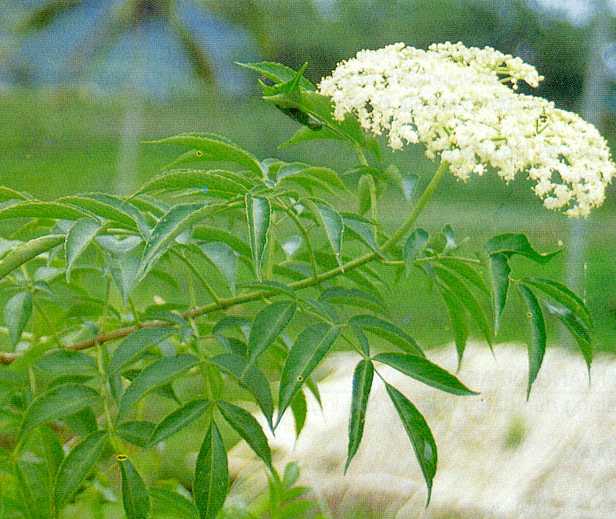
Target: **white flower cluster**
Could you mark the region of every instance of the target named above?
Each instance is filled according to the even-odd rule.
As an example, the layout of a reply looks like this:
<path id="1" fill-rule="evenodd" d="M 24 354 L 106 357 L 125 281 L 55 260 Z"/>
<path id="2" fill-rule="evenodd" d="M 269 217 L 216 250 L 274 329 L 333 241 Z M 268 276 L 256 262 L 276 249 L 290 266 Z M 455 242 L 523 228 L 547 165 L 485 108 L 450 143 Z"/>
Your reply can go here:
<path id="1" fill-rule="evenodd" d="M 555 108 L 554 104 L 544 99 L 515 92 L 519 80 L 535 87 L 542 78 L 533 67 L 516 58 L 491 49 L 466 48 L 461 43 L 432 45 L 426 52 L 399 43 L 374 51 L 360 51 L 354 59 L 340 63 L 330 76 L 320 81 L 319 92 L 332 98 L 335 118 L 342 120 L 348 113 L 357 116 L 363 128 L 376 135 L 387 134 L 390 148 L 401 149 L 406 143 L 423 143 L 426 147 L 426 155 L 432 159 L 438 156 L 449 164 L 450 172 L 465 181 L 473 174 L 481 175 L 489 168 L 494 168 L 504 180 L 509 181 L 522 171 L 535 183 L 534 190 L 547 208 L 564 210 L 569 216 L 587 216 L 591 209 L 602 204 L 607 186 L 616 172 L 607 143 L 594 126 L 572 113 Z"/>

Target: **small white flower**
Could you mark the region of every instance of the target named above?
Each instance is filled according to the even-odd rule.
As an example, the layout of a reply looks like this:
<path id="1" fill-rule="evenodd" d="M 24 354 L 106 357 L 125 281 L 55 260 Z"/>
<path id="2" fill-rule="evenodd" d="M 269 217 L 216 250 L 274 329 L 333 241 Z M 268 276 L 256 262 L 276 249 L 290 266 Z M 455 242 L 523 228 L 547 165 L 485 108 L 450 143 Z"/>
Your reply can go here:
<path id="1" fill-rule="evenodd" d="M 591 209 L 603 203 L 606 188 L 616 172 L 607 144 L 596 128 L 573 113 L 558 109 L 546 99 L 515 93 L 520 80 L 535 88 L 542 79 L 534 67 L 515 57 L 501 53 L 491 48 L 468 48 L 460 43 L 434 44 L 426 52 L 398 43 L 375 51 L 361 50 L 354 59 L 340 63 L 330 76 L 321 80 L 319 91 L 333 100 L 335 117 L 340 120 L 350 113 L 355 115 L 364 129 L 376 135 L 386 134 L 390 148 L 401 149 L 408 144 L 422 143 L 426 148 L 426 156 L 431 159 L 439 157 L 448 163 L 450 171 L 462 181 L 473 175 L 481 175 L 491 166 L 505 182 L 513 180 L 518 173 L 526 173 L 535 183 L 534 191 L 548 208 L 564 210 L 569 216 L 587 216 Z"/>

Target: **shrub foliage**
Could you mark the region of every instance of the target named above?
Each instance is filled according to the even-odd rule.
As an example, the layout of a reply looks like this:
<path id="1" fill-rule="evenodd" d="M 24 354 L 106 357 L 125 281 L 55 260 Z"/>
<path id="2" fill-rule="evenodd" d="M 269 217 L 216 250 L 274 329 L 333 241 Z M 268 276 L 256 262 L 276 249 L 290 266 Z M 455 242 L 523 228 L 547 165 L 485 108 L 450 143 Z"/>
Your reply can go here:
<path id="1" fill-rule="evenodd" d="M 539 253 L 523 234 L 504 234 L 490 239 L 483 250 L 465 254 L 450 225 L 431 235 L 416 222 L 448 168 L 444 162 L 427 182 L 384 162 L 378 140 L 365 134 L 355 119 L 335 120 L 329 99 L 320 95 L 302 73 L 272 62 L 244 65 L 261 75 L 264 99 L 300 124 L 286 146 L 317 139 L 338 141 L 341 152 L 357 155 L 357 166 L 342 173 L 321 165 L 258 158 L 223 136 L 206 133 L 184 133 L 152 143 L 182 150 L 176 160 L 129 197 L 90 192 L 45 202 L 5 187 L 0 189 L 0 222 L 7 223 L 1 245 L 0 273 L 5 301 L 0 376 L 0 508 L 8 518 L 56 518 L 81 494 L 115 477 L 127 518 L 148 518 L 164 508 L 167 517 L 217 517 L 229 490 L 228 450 L 230 433 L 247 443 L 277 480 L 266 430 L 274 430 L 286 412 L 294 417 L 297 435 L 310 424 L 306 416 L 306 391 L 320 399 L 314 370 L 335 347 L 357 351 L 348 434 L 348 467 L 361 444 L 371 388 L 380 378 L 401 420 L 430 493 L 437 468 L 437 446 L 420 406 L 388 383 L 378 367 L 388 366 L 438 390 L 462 397 L 476 394 L 453 374 L 432 363 L 410 331 L 389 319 L 384 297 L 388 289 L 381 276 L 387 269 L 402 277 L 421 271 L 441 296 L 461 363 L 469 334 L 477 330 L 491 348 L 509 298 L 517 293 L 526 306 L 530 331 L 528 391 L 538 374 L 546 346 L 546 315 L 555 316 L 570 330 L 590 368 L 592 320 L 582 299 L 557 281 L 535 277 L 514 278 L 510 261 L 514 255 L 542 265 L 560 252 Z M 189 426 L 201 434 L 190 495 L 168 490 L 139 468 L 138 457 Z M 394 230 L 384 228 L 378 206 L 388 185 L 407 201 L 408 210 Z M 164 402 L 169 413 L 154 420 L 147 404 Z"/>

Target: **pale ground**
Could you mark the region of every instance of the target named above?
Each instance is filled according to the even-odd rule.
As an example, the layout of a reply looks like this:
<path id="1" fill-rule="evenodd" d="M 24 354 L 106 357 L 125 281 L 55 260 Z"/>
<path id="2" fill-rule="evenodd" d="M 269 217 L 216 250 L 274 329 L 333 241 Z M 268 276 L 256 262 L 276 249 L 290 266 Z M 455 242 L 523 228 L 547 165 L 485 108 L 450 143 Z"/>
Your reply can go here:
<path id="1" fill-rule="evenodd" d="M 582 356 L 557 348 L 549 349 L 529 402 L 525 400 L 527 365 L 526 350 L 512 345 L 497 345 L 495 361 L 484 345 L 469 345 L 459 378 L 471 388 L 481 392 L 477 397 L 458 397 L 437 391 L 384 367 L 379 368 L 387 380 L 405 393 L 423 413 L 432 429 L 439 449 L 439 464 L 430 507 L 425 511 L 425 486 L 411 447 L 380 380 L 375 376 L 362 445 L 346 476 L 343 472 L 346 451 L 352 372 L 358 358 L 351 354 L 334 355 L 323 369 L 330 372 L 320 385 L 324 406 L 323 412 L 309 395 L 308 422 L 299 440 L 295 441 L 291 412 L 283 421 L 271 443 L 275 453 L 275 464 L 279 467 L 292 460 L 298 461 L 302 471 L 302 479 L 339 517 L 361 504 L 381 518 L 550 519 L 596 519 L 616 517 L 616 358 L 599 356 L 594 362 L 590 387 Z M 263 471 L 245 446 L 241 444 L 231 452 L 230 468 L 238 479 L 232 489 L 232 500 L 242 500 L 264 489 Z M 430 354 L 431 360 L 448 369 L 455 370 L 455 349 L 450 347 Z"/>

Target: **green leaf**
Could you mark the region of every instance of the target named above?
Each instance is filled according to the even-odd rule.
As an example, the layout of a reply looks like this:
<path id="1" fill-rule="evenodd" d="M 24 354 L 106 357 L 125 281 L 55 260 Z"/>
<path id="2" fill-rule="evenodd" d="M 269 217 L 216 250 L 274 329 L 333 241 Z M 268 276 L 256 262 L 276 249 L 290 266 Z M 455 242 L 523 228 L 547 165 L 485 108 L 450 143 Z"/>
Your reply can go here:
<path id="1" fill-rule="evenodd" d="M 229 196 L 234 196 L 239 194 L 243 194 L 252 187 L 253 183 L 240 175 L 229 171 L 221 170 L 209 170 L 181 169 L 167 172 L 150 180 L 143 185 L 136 194 L 158 191 L 172 191 L 189 189 L 192 190 L 196 189 L 203 190 L 207 193 L 211 192 L 218 193 Z"/>
<path id="2" fill-rule="evenodd" d="M 151 267 L 174 243 L 176 238 L 194 224 L 203 219 L 227 208 L 226 204 L 205 205 L 198 203 L 190 203 L 186 204 L 179 204 L 170 209 L 158 222 L 152 231 L 144 249 L 141 261 L 139 278 L 143 279 Z"/>
<path id="3" fill-rule="evenodd" d="M 32 315 L 32 310 L 33 306 L 32 295 L 30 292 L 19 292 L 10 298 L 7 302 L 4 308 L 4 322 L 8 329 L 11 342 L 14 346 L 20 341 L 23 332 Z"/>
<path id="4" fill-rule="evenodd" d="M 248 224 L 251 250 L 256 272 L 257 278 L 261 279 L 261 270 L 267 247 L 270 224 L 271 212 L 271 207 L 269 202 L 266 198 L 258 197 L 246 196 L 245 202 L 246 204 L 246 212 Z"/>
<path id="5" fill-rule="evenodd" d="M 279 149 L 283 149 L 294 145 L 317 140 L 341 140 L 340 136 L 336 135 L 333 131 L 326 127 L 315 128 L 311 126 L 301 126 L 289 139 L 278 146 Z"/>
<path id="6" fill-rule="evenodd" d="M 119 424 L 116 428 L 117 434 L 127 441 L 142 448 L 146 448 L 150 446 L 150 439 L 157 425 L 152 422 L 140 420 L 135 420 L 133 421 L 129 421 Z"/>
<path id="7" fill-rule="evenodd" d="M 80 209 L 104 219 L 109 220 L 120 227 L 132 230 L 142 230 L 147 229 L 147 225 L 143 216 L 133 205 L 126 201 L 111 195 L 100 193 L 88 193 L 90 194 L 75 195 L 64 197 L 59 201 Z"/>
<path id="8" fill-rule="evenodd" d="M 492 347 L 492 334 L 490 328 L 488 319 L 482 307 L 475 296 L 464 282 L 450 271 L 441 267 L 436 263 L 433 268 L 438 278 L 455 296 L 463 305 L 476 323 L 483 334 L 490 347 Z"/>
<path id="9" fill-rule="evenodd" d="M 543 313 L 535 294 L 526 286 L 519 284 L 518 289 L 527 306 L 528 312 L 528 317 L 531 329 L 531 339 L 528 346 L 529 374 L 527 392 L 527 399 L 529 398 L 531 389 L 541 367 L 546 349 L 546 328 Z"/>
<path id="10" fill-rule="evenodd" d="M 0 280 L 24 264 L 40 255 L 61 244 L 65 239 L 65 235 L 56 234 L 44 236 L 18 245 L 0 261 Z"/>
<path id="11" fill-rule="evenodd" d="M 174 333 L 174 331 L 168 328 L 142 328 L 126 337 L 118 346 L 114 352 L 108 367 L 109 374 L 118 373 L 126 367 L 140 359 L 149 348 L 159 343 Z"/>
<path id="12" fill-rule="evenodd" d="M 75 413 L 62 418 L 62 421 L 76 434 L 80 436 L 86 436 L 98 430 L 97 418 L 91 407 L 86 407 Z"/>
<path id="13" fill-rule="evenodd" d="M 214 326 L 212 330 L 212 333 L 217 336 L 221 335 L 224 330 L 231 329 L 236 329 L 240 331 L 246 338 L 249 334 L 251 325 L 251 321 L 249 319 L 239 316 L 229 315 L 221 318 Z"/>
<path id="14" fill-rule="evenodd" d="M 26 375 L 22 370 L 4 369 L 0 369 L 0 389 L 5 389 L 18 390 L 25 389 L 25 387 L 29 385 L 28 377 Z"/>
<path id="15" fill-rule="evenodd" d="M 342 264 L 341 256 L 344 231 L 344 221 L 341 215 L 334 209 L 328 205 L 323 203 L 307 200 L 303 202 L 324 229 L 329 243 L 332 249 L 338 264 Z"/>
<path id="16" fill-rule="evenodd" d="M 218 513 L 222 508 L 228 492 L 229 478 L 227 459 L 227 455 L 222 438 L 216 424 L 212 423 L 204 440 L 197 458 L 193 488 L 193 496 L 201 519 L 215 519 Z"/>
<path id="17" fill-rule="evenodd" d="M 349 437 L 347 458 L 345 466 L 345 474 L 360 445 L 363 435 L 368 402 L 373 380 L 374 372 L 374 367 L 371 361 L 367 359 L 362 359 L 357 365 L 354 371 L 353 379 L 351 408 L 348 432 Z"/>
<path id="18" fill-rule="evenodd" d="M 428 489 L 427 504 L 429 504 L 431 496 L 433 481 L 437 468 L 437 447 L 432 434 L 427 423 L 422 415 L 412 403 L 401 393 L 397 389 L 386 383 L 387 392 L 398 414 L 412 445 L 421 469 Z"/>
<path id="19" fill-rule="evenodd" d="M 138 195 L 130 198 L 130 201 L 133 206 L 144 213 L 148 213 L 157 218 L 161 216 L 169 210 L 169 204 L 157 198 L 155 198 L 149 195 Z"/>
<path id="20" fill-rule="evenodd" d="M 202 225 L 194 227 L 193 233 L 193 237 L 195 240 L 209 242 L 222 242 L 226 244 L 242 256 L 247 257 L 251 257 L 251 250 L 249 245 L 235 235 L 225 230 L 213 227 Z"/>
<path id="21" fill-rule="evenodd" d="M 380 353 L 373 358 L 375 361 L 383 363 L 418 381 L 442 391 L 461 396 L 476 395 L 477 393 L 469 389 L 454 376 L 442 368 L 425 358 L 410 354 L 400 353 Z"/>
<path id="22" fill-rule="evenodd" d="M 35 365 L 36 368 L 47 375 L 55 378 L 60 377 L 75 376 L 79 375 L 89 377 L 95 376 L 98 373 L 96 363 L 93 357 L 82 352 L 74 351 L 64 349 L 49 352 L 42 356 Z"/>
<path id="23" fill-rule="evenodd" d="M 365 214 L 373 208 L 373 202 L 376 201 L 376 186 L 373 177 L 368 174 L 361 175 L 358 185 L 358 212 L 361 216 Z M 374 213 L 370 216 L 374 218 Z"/>
<path id="24" fill-rule="evenodd" d="M 272 423 L 273 409 L 273 401 L 268 380 L 262 372 L 255 366 L 250 366 L 247 359 L 235 354 L 222 354 L 212 358 L 211 362 L 233 376 L 241 386 L 248 390 L 254 397 L 256 401 L 271 427 Z"/>
<path id="25" fill-rule="evenodd" d="M 38 434 L 39 440 L 34 440 L 40 442 L 41 454 L 47 465 L 49 475 L 51 480 L 55 480 L 59 467 L 64 459 L 64 453 L 62 445 L 55 431 L 49 427 L 41 427 L 37 430 Z"/>
<path id="26" fill-rule="evenodd" d="M 280 301 L 264 307 L 256 316 L 253 323 L 248 341 L 249 353 L 249 364 L 254 363 L 259 356 L 266 350 L 269 345 L 273 343 L 286 327 L 294 316 L 297 306 L 295 302 L 289 301 Z"/>
<path id="27" fill-rule="evenodd" d="M 137 284 L 142 254 L 141 250 L 137 248 L 121 254 L 111 256 L 108 263 L 113 280 L 121 295 L 123 304 L 127 307 L 129 303 L 128 298 Z"/>
<path id="28" fill-rule="evenodd" d="M 299 437 L 305 425 L 306 420 L 307 416 L 307 403 L 306 398 L 303 391 L 301 390 L 296 393 L 291 402 L 290 406 L 294 420 L 295 430 L 295 435 L 297 439 Z"/>
<path id="29" fill-rule="evenodd" d="M 448 269 L 466 280 L 487 295 L 490 295 L 490 291 L 482 275 L 475 267 L 461 259 L 451 256 L 442 256 L 437 260 L 441 266 Z"/>
<path id="30" fill-rule="evenodd" d="M 549 312 L 557 317 L 565 325 L 576 341 L 586 363 L 590 378 L 590 369 L 593 355 L 592 340 L 591 334 L 585 323 L 580 319 L 578 315 L 572 312 L 568 308 L 547 303 L 546 305 Z"/>
<path id="31" fill-rule="evenodd" d="M 510 269 L 507 256 L 501 252 L 490 256 L 490 269 L 492 289 L 492 297 L 494 308 L 494 324 L 495 334 L 497 334 L 500 328 L 500 321 L 506 305 L 507 297 L 509 286 L 511 269 Z"/>
<path id="32" fill-rule="evenodd" d="M 143 480 L 129 459 L 118 456 L 118 460 L 122 478 L 122 497 L 124 510 L 126 514 L 127 519 L 148 519 L 150 512 L 150 501 L 148 491 Z"/>
<path id="33" fill-rule="evenodd" d="M 350 234 L 358 239 L 374 251 L 380 254 L 379 248 L 375 236 L 375 227 L 372 223 L 358 215 L 347 213 L 342 213 L 345 228 Z"/>
<path id="34" fill-rule="evenodd" d="M 207 158 L 214 161 L 230 162 L 235 163 L 247 169 L 260 177 L 262 172 L 259 162 L 253 155 L 239 147 L 227 141 L 212 135 L 203 135 L 192 133 L 185 133 L 154 141 L 148 141 L 152 144 L 170 144 L 190 147 L 192 149 L 198 150 L 202 151 Z"/>
<path id="35" fill-rule="evenodd" d="M 392 164 L 383 170 L 371 168 L 371 174 L 377 178 L 385 178 L 394 186 L 400 190 L 403 195 L 405 201 L 410 201 L 414 195 L 419 179 L 419 175 L 405 173 L 401 173 L 398 167 Z M 375 146 L 377 153 L 380 153 L 380 149 L 378 145 L 378 141 L 374 140 Z"/>
<path id="36" fill-rule="evenodd" d="M 335 171 L 326 167 L 309 166 L 299 163 L 291 163 L 281 168 L 278 173 L 277 178 L 277 183 L 280 187 L 287 183 L 296 184 L 310 191 L 313 188 L 321 189 L 329 192 L 335 194 L 337 190 L 347 192 L 347 188 Z"/>
<path id="37" fill-rule="evenodd" d="M 340 333 L 339 327 L 333 327 L 323 323 L 319 323 L 308 327 L 298 336 L 289 353 L 281 375 L 279 394 L 279 403 L 278 424 L 286 409 L 295 395 L 300 389 L 304 382 L 331 348 Z"/>
<path id="38" fill-rule="evenodd" d="M 99 246 L 107 252 L 114 256 L 121 256 L 135 251 L 143 241 L 141 237 L 133 235 L 130 235 L 124 238 L 120 238 L 110 235 L 104 234 L 96 237 L 96 241 Z"/>
<path id="39" fill-rule="evenodd" d="M 353 316 L 349 321 L 349 325 L 354 329 L 370 332 L 384 339 L 398 347 L 405 352 L 422 357 L 425 356 L 418 343 L 409 335 L 394 324 L 369 314 Z"/>
<path id="40" fill-rule="evenodd" d="M 233 428 L 248 444 L 252 449 L 266 464 L 271 470 L 272 458 L 270 448 L 266 437 L 261 427 L 257 421 L 251 414 L 240 407 L 224 401 L 219 401 L 217 405 L 221 413 L 225 419 Z"/>
<path id="41" fill-rule="evenodd" d="M 560 283 L 550 279 L 534 277 L 526 277 L 522 281 L 526 284 L 538 289 L 555 301 L 569 310 L 579 318 L 589 330 L 593 328 L 592 317 L 584 301 L 566 286 Z"/>
<path id="42" fill-rule="evenodd" d="M 333 112 L 332 100 L 328 97 L 309 90 L 301 90 L 300 92 L 280 93 L 272 93 L 263 97 L 265 101 L 273 104 L 281 109 L 286 113 L 297 119 L 299 114 L 313 118 L 318 122 L 328 127 L 338 135 L 350 141 L 355 144 L 363 145 L 365 142 L 365 135 L 356 117 L 348 115 L 343 121 L 339 121 L 334 117 Z"/>
<path id="43" fill-rule="evenodd" d="M 451 225 L 447 224 L 443 226 L 441 232 L 445 239 L 445 245 L 444 252 L 447 253 L 456 249 L 459 247 L 456 240 L 454 231 Z"/>
<path id="44" fill-rule="evenodd" d="M 0 209 L 0 220 L 16 218 L 44 218 L 55 219 L 76 220 L 88 215 L 88 214 L 69 205 L 56 202 L 26 201 L 8 206 Z"/>
<path id="45" fill-rule="evenodd" d="M 487 253 L 491 256 L 500 253 L 508 257 L 518 254 L 526 257 L 537 263 L 544 264 L 551 260 L 555 256 L 561 253 L 563 250 L 558 250 L 551 253 L 542 254 L 536 251 L 531 245 L 526 235 L 519 233 L 508 233 L 500 235 L 494 237 L 487 242 L 485 246 Z"/>
<path id="46" fill-rule="evenodd" d="M 407 277 L 409 276 L 414 265 L 414 261 L 425 248 L 429 239 L 429 234 L 423 229 L 420 228 L 413 231 L 406 240 L 403 251 L 403 255 L 405 263 L 405 272 Z"/>
<path id="47" fill-rule="evenodd" d="M 189 402 L 165 417 L 156 427 L 151 437 L 150 445 L 154 445 L 167 438 L 184 428 L 196 420 L 206 411 L 210 404 L 209 400 L 197 399 Z"/>
<path id="48" fill-rule="evenodd" d="M 101 228 L 99 224 L 94 220 L 89 218 L 85 218 L 76 221 L 71 227 L 67 233 L 65 241 L 66 267 L 66 277 L 67 283 L 70 283 L 70 274 L 76 260 L 81 256 L 97 235 Z"/>
<path id="49" fill-rule="evenodd" d="M 235 63 L 239 66 L 256 72 L 268 79 L 276 83 L 284 83 L 293 80 L 296 76 L 296 71 L 291 68 L 279 63 L 262 61 L 264 62 L 248 63 Z M 315 86 L 307 79 L 305 77 L 301 76 L 299 85 L 306 90 L 315 90 Z"/>
<path id="50" fill-rule="evenodd" d="M 126 390 L 121 399 L 119 404 L 118 415 L 123 416 L 142 398 L 151 392 L 169 383 L 182 373 L 197 365 L 200 361 L 195 357 L 188 354 L 184 354 L 172 357 L 164 357 L 143 369 Z"/>
<path id="51" fill-rule="evenodd" d="M 84 385 L 72 383 L 55 386 L 36 397 L 31 403 L 25 413 L 22 424 L 20 436 L 22 436 L 34 428 L 44 423 L 58 419 L 62 419 L 98 402 L 100 398 L 99 394 L 92 388 Z"/>
<path id="52" fill-rule="evenodd" d="M 0 186 L 0 201 L 4 202 L 12 200 L 31 200 L 32 196 L 26 193 L 17 191 L 11 188 L 4 186 Z"/>
<path id="53" fill-rule="evenodd" d="M 15 464 L 18 486 L 18 491 L 22 498 L 22 502 L 27 512 L 28 519 L 52 519 L 51 483 L 47 465 L 44 461 L 36 459 L 32 461 L 20 460 Z M 5 485 L 3 482 L 3 491 Z M 23 517 L 21 514 L 17 517 Z"/>
<path id="54" fill-rule="evenodd" d="M 357 289 L 351 288 L 351 289 L 340 287 L 333 287 L 327 289 L 321 293 L 319 300 L 334 304 L 352 306 L 364 309 L 368 309 L 381 314 L 385 312 L 385 304 L 381 298 L 367 292 Z"/>
<path id="55" fill-rule="evenodd" d="M 91 472 L 102 455 L 108 443 L 108 436 L 106 431 L 98 431 L 89 435 L 72 449 L 60 465 L 55 483 L 54 493 L 55 497 L 56 509 L 59 510 L 71 499 Z"/>
<path id="56" fill-rule="evenodd" d="M 223 242 L 200 243 L 199 248 L 206 257 L 224 277 L 232 293 L 236 293 L 237 253 L 229 246 Z"/>
<path id="57" fill-rule="evenodd" d="M 458 369 L 460 369 L 468 338 L 468 328 L 466 318 L 466 312 L 464 306 L 448 288 L 444 286 L 439 286 L 440 292 L 446 305 L 450 322 L 454 336 L 456 347 L 458 363 Z"/>
<path id="58" fill-rule="evenodd" d="M 200 150 L 193 149 L 186 152 L 180 155 L 175 159 L 171 163 L 167 164 L 160 169 L 165 170 L 171 170 L 179 166 L 192 162 L 207 161 L 207 157 L 205 157 L 204 153 Z"/>
<path id="59" fill-rule="evenodd" d="M 159 488 L 150 488 L 149 492 L 152 505 L 152 509 L 165 519 L 198 519 L 198 512 L 192 502 L 176 492 L 170 490 Z"/>

